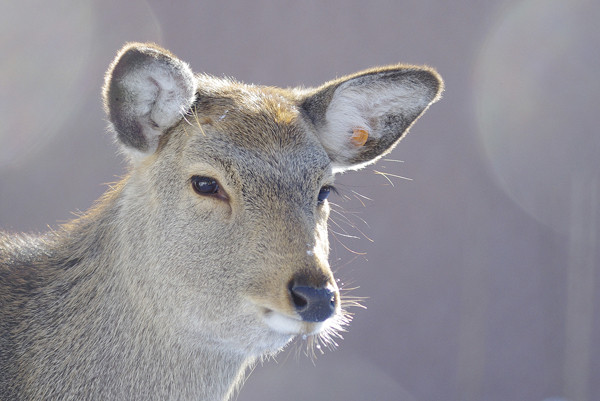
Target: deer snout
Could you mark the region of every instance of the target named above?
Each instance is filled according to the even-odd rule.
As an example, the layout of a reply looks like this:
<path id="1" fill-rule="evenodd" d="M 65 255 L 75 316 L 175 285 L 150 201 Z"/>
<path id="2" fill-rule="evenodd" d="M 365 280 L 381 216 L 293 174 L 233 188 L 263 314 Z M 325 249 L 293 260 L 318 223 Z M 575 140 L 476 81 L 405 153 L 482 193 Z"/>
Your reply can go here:
<path id="1" fill-rule="evenodd" d="M 329 286 L 316 287 L 308 285 L 299 284 L 297 280 L 293 280 L 289 285 L 289 292 L 293 307 L 303 321 L 310 322 L 323 322 L 332 316 L 336 310 L 338 302 L 338 298 L 337 291 Z"/>

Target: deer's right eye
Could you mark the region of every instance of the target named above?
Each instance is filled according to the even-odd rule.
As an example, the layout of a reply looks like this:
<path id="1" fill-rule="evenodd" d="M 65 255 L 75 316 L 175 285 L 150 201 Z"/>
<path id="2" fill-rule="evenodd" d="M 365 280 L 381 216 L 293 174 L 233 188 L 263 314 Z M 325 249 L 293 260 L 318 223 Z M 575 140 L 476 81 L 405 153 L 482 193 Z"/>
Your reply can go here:
<path id="1" fill-rule="evenodd" d="M 191 180 L 193 188 L 195 192 L 201 195 L 211 195 L 216 194 L 219 190 L 219 186 L 218 182 L 214 179 L 207 177 L 197 176 L 193 176 Z"/>
<path id="2" fill-rule="evenodd" d="M 193 176 L 191 179 L 191 184 L 195 192 L 200 195 L 205 196 L 213 196 L 225 200 L 229 199 L 228 198 L 225 192 L 221 188 L 217 180 L 210 177 L 202 176 Z"/>

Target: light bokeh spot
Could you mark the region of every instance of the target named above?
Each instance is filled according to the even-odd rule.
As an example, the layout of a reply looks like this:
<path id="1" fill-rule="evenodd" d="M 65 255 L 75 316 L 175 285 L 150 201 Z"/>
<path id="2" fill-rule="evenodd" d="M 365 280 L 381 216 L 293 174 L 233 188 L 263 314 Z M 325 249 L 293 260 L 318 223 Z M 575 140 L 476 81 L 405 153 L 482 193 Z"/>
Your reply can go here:
<path id="1" fill-rule="evenodd" d="M 22 2 L 0 1 L 0 46 L 5 52 L 0 59 L 0 86 L 2 90 L 0 97 L 0 142 L 0 166 L 17 162 L 40 147 L 54 136 L 59 128 L 78 105 L 76 86 L 91 52 L 92 8 L 90 2 L 86 0 L 74 2 L 61 0 L 54 2 L 54 7 L 40 7 L 41 0 Z M 65 32 L 77 32 L 73 34 Z"/>
<path id="2" fill-rule="evenodd" d="M 90 95 L 99 100 L 101 95 L 102 73 L 98 71 L 108 68 L 110 59 L 100 57 L 107 54 L 107 46 L 113 54 L 127 41 L 151 41 L 161 43 L 162 29 L 153 11 L 145 0 L 132 0 L 127 8 L 111 10 L 99 3 L 89 0 L 72 1 L 56 0 L 49 6 L 40 0 L 22 1 L 0 1 L 0 48 L 4 50 L 0 60 L 0 145 L 0 168 L 12 165 L 17 166 L 27 161 L 64 131 L 64 123 L 76 121 L 76 115 Z"/>
<path id="3" fill-rule="evenodd" d="M 585 189 L 600 179 L 600 132 L 598 119 L 600 99 L 600 81 L 597 76 L 600 63 L 600 51 L 590 52 L 593 48 L 600 49 L 600 32 L 595 21 L 600 20 L 600 7 L 591 0 L 525 0 L 504 9 L 484 41 L 476 65 L 474 88 L 474 105 L 479 130 L 484 148 L 495 176 L 508 195 L 526 212 L 543 223 L 561 232 L 567 232 L 573 208 L 573 200 L 588 196 Z"/>

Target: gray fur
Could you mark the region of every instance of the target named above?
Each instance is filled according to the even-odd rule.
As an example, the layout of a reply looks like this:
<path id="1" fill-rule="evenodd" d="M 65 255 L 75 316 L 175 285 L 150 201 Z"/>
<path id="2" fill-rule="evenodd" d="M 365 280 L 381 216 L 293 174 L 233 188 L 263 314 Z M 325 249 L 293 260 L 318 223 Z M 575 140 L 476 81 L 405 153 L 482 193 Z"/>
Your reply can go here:
<path id="1" fill-rule="evenodd" d="M 108 71 L 104 94 L 109 119 L 125 152 L 131 156 L 130 173 L 103 196 L 87 214 L 51 232 L 38 236 L 0 234 L 0 400 L 227 400 L 243 377 L 245 369 L 261 356 L 277 352 L 296 335 L 331 335 L 344 320 L 343 303 L 327 261 L 329 249 L 326 224 L 330 206 L 316 202 L 320 188 L 333 184 L 333 172 L 365 165 L 390 150 L 419 115 L 441 95 L 441 78 L 429 68 L 400 65 L 371 70 L 334 81 L 320 88 L 287 90 L 253 86 L 203 75 L 192 76 L 187 65 L 156 45 L 127 44 Z M 301 321 L 290 295 L 290 282 L 334 290 L 335 314 L 323 322 Z M 336 111 L 358 110 L 372 135 L 363 147 L 346 143 L 353 131 L 331 132 L 331 127 L 345 124 Z M 213 195 L 200 195 L 193 190 L 190 179 L 194 176 L 214 177 L 222 188 Z M 381 106 L 377 93 L 383 89 L 385 102 L 397 105 L 396 111 Z M 390 99 L 397 89 L 405 100 Z M 344 149 L 330 148 L 336 142 Z"/>

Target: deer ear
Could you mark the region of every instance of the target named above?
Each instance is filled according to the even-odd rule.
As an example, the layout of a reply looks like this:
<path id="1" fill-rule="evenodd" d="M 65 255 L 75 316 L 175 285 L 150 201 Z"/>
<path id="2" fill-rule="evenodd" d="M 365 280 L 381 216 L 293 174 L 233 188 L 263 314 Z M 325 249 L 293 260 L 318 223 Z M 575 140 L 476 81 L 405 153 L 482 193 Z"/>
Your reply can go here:
<path id="1" fill-rule="evenodd" d="M 136 154 L 149 155 L 156 150 L 160 136 L 169 128 L 176 124 L 193 103 L 196 89 L 195 79 L 190 67 L 167 51 L 153 44 L 130 43 L 121 49 L 106 74 L 103 92 L 105 109 L 119 140 L 131 156 Z"/>
<path id="2" fill-rule="evenodd" d="M 398 65 L 368 70 L 330 82 L 315 90 L 302 100 L 302 108 L 314 125 L 321 141 L 331 159 L 336 172 L 360 168 L 375 161 L 393 148 L 430 105 L 439 99 L 443 88 L 443 81 L 435 71 L 427 67 L 422 67 Z"/>

